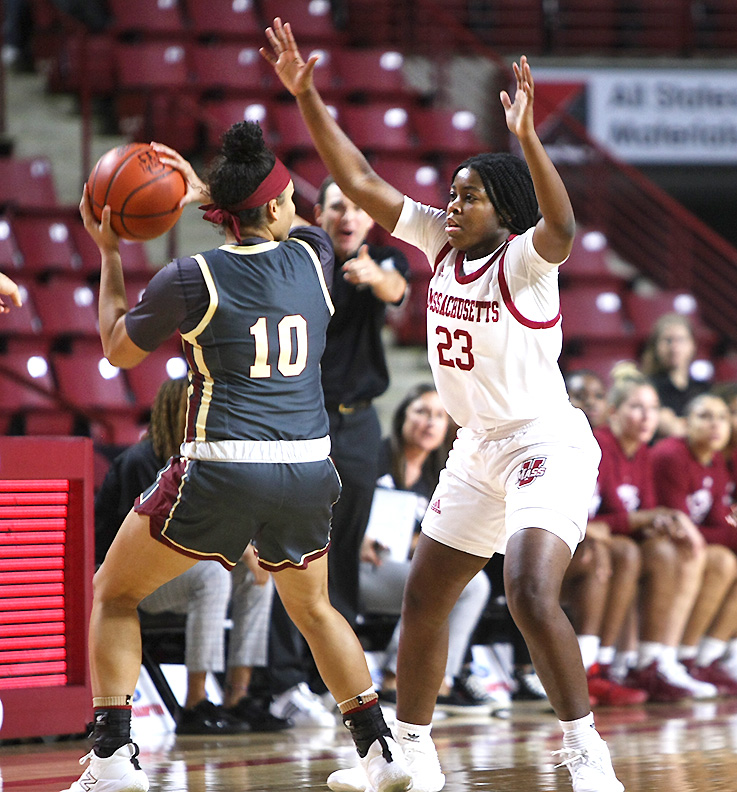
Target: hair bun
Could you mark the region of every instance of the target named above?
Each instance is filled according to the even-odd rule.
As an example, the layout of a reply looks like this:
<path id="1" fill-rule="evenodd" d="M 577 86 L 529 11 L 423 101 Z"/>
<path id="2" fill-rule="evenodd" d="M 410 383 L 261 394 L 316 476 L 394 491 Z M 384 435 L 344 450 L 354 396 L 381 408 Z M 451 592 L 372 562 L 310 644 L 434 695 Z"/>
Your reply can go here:
<path id="1" fill-rule="evenodd" d="M 225 158 L 233 163 L 246 164 L 255 163 L 262 157 L 267 148 L 263 138 L 263 133 L 260 126 L 257 122 L 243 121 L 235 124 L 225 132 L 222 138 L 222 152 Z"/>

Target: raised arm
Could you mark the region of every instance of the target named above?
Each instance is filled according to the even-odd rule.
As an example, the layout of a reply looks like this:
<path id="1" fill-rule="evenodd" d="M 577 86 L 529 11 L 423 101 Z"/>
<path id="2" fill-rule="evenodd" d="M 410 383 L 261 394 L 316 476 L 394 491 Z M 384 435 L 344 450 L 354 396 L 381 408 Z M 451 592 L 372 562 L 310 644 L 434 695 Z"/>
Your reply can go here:
<path id="1" fill-rule="evenodd" d="M 534 83 L 527 57 L 522 55 L 519 66 L 513 63 L 517 86 L 513 103 L 506 91 L 500 92 L 500 98 L 505 111 L 507 126 L 517 138 L 530 171 L 542 217 L 534 232 L 533 241 L 536 251 L 549 262 L 560 262 L 570 253 L 575 233 L 575 218 L 566 188 L 535 131 L 533 117 Z"/>
<path id="2" fill-rule="evenodd" d="M 260 53 L 274 68 L 281 81 L 296 99 L 303 118 L 318 153 L 344 194 L 368 213 L 377 223 L 390 232 L 394 230 L 402 209 L 403 201 L 402 193 L 382 179 L 375 173 L 363 155 L 342 130 L 332 117 L 314 85 L 313 72 L 318 56 L 314 54 L 306 63 L 301 56 L 288 22 L 283 24 L 277 17 L 272 27 L 267 28 L 266 33 L 271 49 L 261 48 Z"/>

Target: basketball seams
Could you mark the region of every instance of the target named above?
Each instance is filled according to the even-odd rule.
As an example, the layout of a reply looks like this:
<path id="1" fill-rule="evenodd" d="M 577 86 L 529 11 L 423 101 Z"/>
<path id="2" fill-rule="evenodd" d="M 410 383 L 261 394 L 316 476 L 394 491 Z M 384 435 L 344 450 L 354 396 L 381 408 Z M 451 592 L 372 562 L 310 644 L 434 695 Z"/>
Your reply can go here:
<path id="1" fill-rule="evenodd" d="M 131 191 L 123 203 L 119 212 L 115 213 L 118 217 L 122 226 L 127 233 L 138 238 L 142 238 L 130 230 L 125 223 L 125 218 L 136 219 L 151 219 L 162 218 L 177 212 L 179 210 L 178 201 L 173 209 L 164 212 L 141 214 L 126 213 L 125 210 L 128 203 L 141 191 L 149 187 L 164 178 L 168 178 L 173 174 L 179 175 L 182 181 L 185 192 L 186 190 L 186 183 L 181 173 L 168 165 L 167 170 Z"/>
<path id="2" fill-rule="evenodd" d="M 188 186 L 181 172 L 170 166 L 159 167 L 148 167 L 149 163 L 141 160 L 140 167 L 132 161 L 150 151 L 150 144 L 136 143 L 112 149 L 100 158 L 88 180 L 90 199 L 94 213 L 98 220 L 105 205 L 111 205 L 111 221 L 113 228 L 120 236 L 134 240 L 148 240 L 167 232 L 177 222 L 182 210 L 178 205 Z M 137 198 L 141 205 L 134 214 L 127 210 Z M 151 212 L 146 205 L 148 197 L 144 190 L 149 190 L 151 194 Z M 173 173 L 179 176 L 165 186 L 165 182 L 172 179 Z M 104 197 L 100 198 L 99 194 L 104 192 Z"/>
<path id="3" fill-rule="evenodd" d="M 119 162 L 113 173 L 109 177 L 104 199 L 100 205 L 94 200 L 96 182 L 99 168 L 102 161 L 107 154 L 100 158 L 93 171 L 93 179 L 90 194 L 92 198 L 93 208 L 96 207 L 101 211 L 108 202 L 109 195 L 115 180 L 118 175 L 123 168 L 138 151 L 146 148 L 146 144 L 126 144 L 126 146 L 135 146 L 123 160 Z"/>

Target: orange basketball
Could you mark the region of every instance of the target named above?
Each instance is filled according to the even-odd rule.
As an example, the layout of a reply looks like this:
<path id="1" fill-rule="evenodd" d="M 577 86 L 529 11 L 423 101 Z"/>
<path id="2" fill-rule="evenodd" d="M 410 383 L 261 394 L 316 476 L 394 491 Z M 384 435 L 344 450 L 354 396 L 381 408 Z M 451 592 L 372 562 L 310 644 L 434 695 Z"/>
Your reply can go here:
<path id="1" fill-rule="evenodd" d="M 171 229 L 181 215 L 180 201 L 186 191 L 185 179 L 179 171 L 160 162 L 158 154 L 150 145 L 142 143 L 131 143 L 110 150 L 99 159 L 87 180 L 88 192 L 95 217 L 99 220 L 105 204 L 111 207 L 111 225 L 114 231 L 124 239 L 138 241 L 156 238 Z"/>

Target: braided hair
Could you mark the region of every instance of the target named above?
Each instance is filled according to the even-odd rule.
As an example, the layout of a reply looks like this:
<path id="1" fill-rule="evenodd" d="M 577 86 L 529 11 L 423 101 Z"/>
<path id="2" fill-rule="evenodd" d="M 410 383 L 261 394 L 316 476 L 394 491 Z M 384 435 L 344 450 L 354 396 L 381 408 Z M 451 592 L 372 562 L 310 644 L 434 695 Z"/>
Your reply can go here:
<path id="1" fill-rule="evenodd" d="M 479 174 L 487 194 L 498 215 L 503 226 L 516 234 L 521 234 L 537 222 L 539 210 L 533 182 L 526 163 L 521 158 L 502 152 L 477 154 L 466 159 L 454 170 L 453 179 L 462 168 L 471 168 Z"/>
<path id="2" fill-rule="evenodd" d="M 161 385 L 154 400 L 152 407 L 148 433 L 155 454 L 162 463 L 170 457 L 178 454 L 180 445 L 184 441 L 187 400 L 186 396 L 188 381 L 186 376 L 174 379 L 168 379 Z"/>
<path id="3" fill-rule="evenodd" d="M 260 125 L 256 122 L 242 121 L 233 125 L 223 134 L 220 153 L 213 161 L 208 170 L 206 180 L 209 186 L 211 198 L 216 205 L 225 209 L 229 209 L 237 205 L 256 190 L 273 168 L 276 158 L 274 153 L 266 146 Z M 239 211 L 237 215 L 242 226 L 257 225 L 263 220 L 265 213 L 265 206 Z"/>

